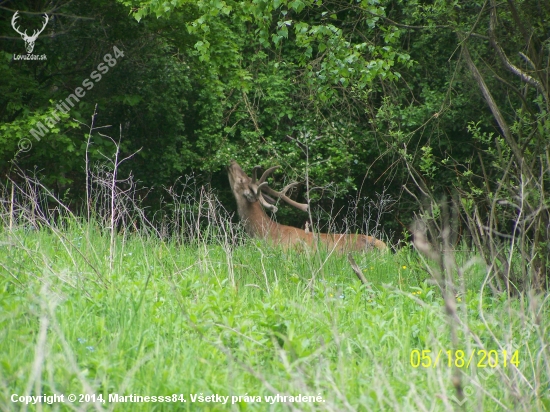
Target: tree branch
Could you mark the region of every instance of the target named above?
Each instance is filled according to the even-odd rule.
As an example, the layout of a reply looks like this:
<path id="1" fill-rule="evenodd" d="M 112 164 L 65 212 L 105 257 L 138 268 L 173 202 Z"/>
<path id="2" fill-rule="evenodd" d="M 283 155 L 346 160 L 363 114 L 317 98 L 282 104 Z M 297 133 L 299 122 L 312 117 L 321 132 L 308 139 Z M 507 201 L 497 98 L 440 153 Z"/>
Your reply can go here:
<path id="1" fill-rule="evenodd" d="M 472 75 L 476 81 L 492 113 L 502 132 L 507 143 L 511 149 L 518 164 L 523 165 L 523 154 L 517 143 L 514 139 L 507 124 L 498 107 L 490 91 L 481 74 L 477 68 L 470 55 L 466 42 L 465 36 L 459 32 L 457 34 L 461 43 L 462 55 Z M 525 172 L 531 174 L 527 167 Z"/>
<path id="2" fill-rule="evenodd" d="M 496 11 L 496 0 L 491 0 L 490 20 L 489 31 L 489 36 L 490 42 L 506 68 L 511 72 L 517 76 L 524 82 L 534 86 L 543 96 L 547 102 L 547 94 L 543 86 L 540 82 L 517 67 L 510 61 L 496 39 L 495 30 L 497 20 Z"/>

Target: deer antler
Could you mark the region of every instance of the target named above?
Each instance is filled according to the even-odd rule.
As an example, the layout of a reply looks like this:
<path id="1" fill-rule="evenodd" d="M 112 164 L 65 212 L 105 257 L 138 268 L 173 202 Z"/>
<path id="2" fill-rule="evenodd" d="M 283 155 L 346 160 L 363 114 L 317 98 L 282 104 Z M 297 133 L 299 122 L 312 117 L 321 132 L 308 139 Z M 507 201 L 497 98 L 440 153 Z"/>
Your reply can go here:
<path id="1" fill-rule="evenodd" d="M 258 196 L 260 203 L 265 207 L 275 212 L 278 211 L 276 207 L 268 202 L 264 197 L 262 192 L 265 192 L 286 202 L 290 205 L 295 207 L 305 212 L 308 212 L 308 205 L 296 202 L 286 196 L 286 192 L 291 188 L 299 184 L 299 182 L 294 182 L 284 187 L 282 191 L 278 192 L 269 187 L 268 184 L 267 179 L 271 173 L 281 166 L 274 166 L 264 171 L 264 172 L 258 181 L 257 178 L 257 172 L 262 166 L 255 166 L 253 169 L 252 183 L 259 184 L 257 188 L 259 193 Z M 269 196 L 265 195 L 270 201 Z"/>
<path id="2" fill-rule="evenodd" d="M 264 196 L 260 189 L 264 183 L 260 183 L 256 188 L 258 199 L 262 206 L 276 213 L 278 209 L 275 205 L 274 207 L 275 200 L 267 195 Z M 258 184 L 257 175 L 257 171 L 262 169 L 262 167 L 258 165 L 253 168 L 252 175 L 252 184 Z M 264 181 L 267 177 L 267 175 L 273 170 L 267 170 L 260 179 L 260 182 Z M 270 168 L 274 170 L 276 168 Z"/>
<path id="3" fill-rule="evenodd" d="M 274 214 L 275 213 L 278 211 L 278 208 L 273 204 L 267 201 L 264 197 L 262 192 L 259 192 L 258 197 L 258 199 L 261 205 L 267 209 L 271 210 Z M 268 197 L 267 194 L 266 197 Z"/>
<path id="4" fill-rule="evenodd" d="M 290 205 L 299 209 L 305 212 L 309 211 L 308 210 L 308 204 L 304 204 L 296 202 L 286 196 L 286 192 L 291 188 L 299 184 L 299 182 L 294 182 L 286 186 L 279 192 L 276 191 L 269 187 L 266 181 L 267 177 L 275 170 L 281 166 L 273 166 L 265 171 L 262 175 L 259 181 L 258 189 L 280 199 L 284 200 L 286 202 Z"/>
<path id="5" fill-rule="evenodd" d="M 258 170 L 262 169 L 262 167 L 258 165 L 256 166 L 254 166 L 252 173 L 252 183 L 255 184 L 256 184 L 257 180 L 257 172 Z"/>
<path id="6" fill-rule="evenodd" d="M 265 184 L 260 185 L 259 188 L 264 191 L 271 195 L 281 199 L 288 203 L 288 204 L 301 210 L 307 212 L 309 207 L 308 204 L 299 203 L 287 197 L 285 193 L 291 188 L 299 184 L 298 182 L 294 182 L 284 187 L 282 191 L 278 192 L 274 190 Z"/>
<path id="7" fill-rule="evenodd" d="M 262 185 L 273 171 L 279 168 L 281 166 L 274 166 L 264 171 L 258 182 L 260 188 Z M 254 169 L 256 169 L 255 167 Z"/>

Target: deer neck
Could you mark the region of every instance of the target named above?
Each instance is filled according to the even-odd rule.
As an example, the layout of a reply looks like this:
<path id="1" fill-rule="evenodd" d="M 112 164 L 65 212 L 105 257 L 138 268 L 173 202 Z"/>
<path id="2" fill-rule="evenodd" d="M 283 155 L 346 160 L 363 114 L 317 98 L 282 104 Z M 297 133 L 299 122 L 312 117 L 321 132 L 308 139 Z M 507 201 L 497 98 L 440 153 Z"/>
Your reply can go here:
<path id="1" fill-rule="evenodd" d="M 278 224 L 269 218 L 259 203 L 257 202 L 250 203 L 250 202 L 245 201 L 238 204 L 238 212 L 241 219 L 244 223 L 246 232 L 253 237 L 267 237 L 268 235 Z"/>

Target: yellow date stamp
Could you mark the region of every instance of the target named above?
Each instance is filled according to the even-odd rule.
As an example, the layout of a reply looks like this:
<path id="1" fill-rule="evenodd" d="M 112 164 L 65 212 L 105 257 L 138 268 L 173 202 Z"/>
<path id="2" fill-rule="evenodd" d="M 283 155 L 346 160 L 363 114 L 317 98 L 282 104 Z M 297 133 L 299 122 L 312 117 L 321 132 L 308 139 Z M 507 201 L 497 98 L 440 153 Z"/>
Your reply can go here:
<path id="1" fill-rule="evenodd" d="M 449 367 L 468 368 L 473 364 L 480 368 L 496 368 L 500 366 L 505 368 L 512 364 L 517 368 L 520 364 L 519 357 L 519 351 L 495 350 L 473 350 L 468 353 L 463 350 L 445 350 L 441 349 L 437 352 L 427 349 L 421 350 L 415 349 L 410 352 L 410 363 L 413 368 L 434 368 L 440 365 Z"/>

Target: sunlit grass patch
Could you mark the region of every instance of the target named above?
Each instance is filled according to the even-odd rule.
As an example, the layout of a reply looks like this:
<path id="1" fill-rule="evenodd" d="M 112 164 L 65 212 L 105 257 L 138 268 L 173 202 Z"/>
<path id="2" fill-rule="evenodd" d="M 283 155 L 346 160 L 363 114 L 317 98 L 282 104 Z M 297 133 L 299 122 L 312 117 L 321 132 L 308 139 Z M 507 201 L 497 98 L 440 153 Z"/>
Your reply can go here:
<path id="1" fill-rule="evenodd" d="M 443 410 L 453 402 L 452 370 L 443 364 L 434 369 L 411 366 L 411 351 L 429 350 L 430 356 L 452 349 L 443 300 L 439 290 L 413 253 L 405 249 L 393 254 L 353 254 L 369 285 L 359 283 L 344 255 L 285 251 L 254 240 L 239 246 L 214 243 L 187 245 L 136 234 L 116 237 L 114 264 L 109 266 L 110 238 L 92 227 L 76 225 L 62 232 L 43 230 L 3 232 L 1 240 L 6 245 L 0 251 L 0 391 L 23 394 L 38 387 L 42 393 L 101 393 L 106 399 L 110 393 L 156 395 L 186 394 L 186 409 L 227 410 L 227 406 L 216 404 L 191 404 L 189 394 L 205 394 L 271 396 L 275 394 L 323 395 L 323 404 L 300 404 L 306 410 L 415 410 L 418 402 Z M 466 294 L 457 296 L 463 320 L 484 346 L 496 350 L 509 344 L 519 351 L 520 369 L 528 377 L 533 364 L 528 354 L 540 352 L 541 330 L 548 330 L 547 318 L 522 309 L 522 303 L 475 290 L 485 273 L 472 271 Z M 514 397 L 499 383 L 498 374 L 484 380 L 482 403 L 484 410 L 498 410 L 500 403 L 512 406 Z M 462 330 L 459 337 L 462 350 L 467 351 L 480 345 Z M 150 404 L 117 404 L 115 410 L 149 410 Z M 266 404 L 240 402 L 236 407 L 245 410 L 266 410 Z M 3 410 L 19 410 L 20 405 L 1 400 Z M 274 410 L 288 410 L 284 404 L 274 404 Z M 498 371 L 516 379 L 509 368 Z M 539 300 L 541 314 L 548 310 Z M 537 406 L 537 396 L 533 395 L 531 403 Z M 476 368 L 462 371 L 470 375 Z"/>

